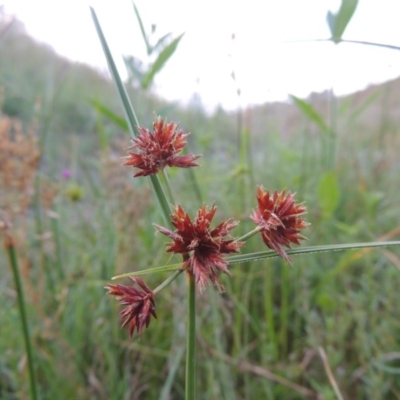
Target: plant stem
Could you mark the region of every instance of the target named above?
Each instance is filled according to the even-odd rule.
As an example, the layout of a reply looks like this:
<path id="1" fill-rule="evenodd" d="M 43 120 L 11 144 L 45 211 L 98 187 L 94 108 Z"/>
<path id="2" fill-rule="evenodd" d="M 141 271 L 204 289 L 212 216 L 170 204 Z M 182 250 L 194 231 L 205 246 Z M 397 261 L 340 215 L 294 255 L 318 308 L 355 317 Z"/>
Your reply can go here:
<path id="1" fill-rule="evenodd" d="M 173 194 L 170 184 L 168 176 L 164 169 L 161 170 L 161 175 L 164 181 L 164 184 L 166 188 L 167 197 L 171 204 L 176 205 Z"/>
<path id="2" fill-rule="evenodd" d="M 249 232 L 239 238 L 235 239 L 235 242 L 244 241 L 248 240 L 251 237 L 255 235 L 261 231 L 261 229 L 258 225 L 256 228 Z"/>
<path id="3" fill-rule="evenodd" d="M 6 238 L 6 248 L 10 264 L 13 274 L 15 284 L 17 292 L 17 298 L 21 321 L 27 356 L 30 381 L 31 395 L 31 400 L 37 400 L 36 379 L 35 381 L 34 366 L 32 348 L 31 344 L 28 324 L 26 314 L 25 304 L 23 292 L 22 284 L 19 272 L 17 259 L 15 251 L 15 246 L 13 241 L 11 237 L 7 235 Z"/>
<path id="4" fill-rule="evenodd" d="M 273 277 L 272 265 L 267 265 L 265 271 L 266 276 L 265 281 L 265 312 L 266 314 L 265 318 L 267 326 L 268 336 L 269 341 L 271 346 L 272 357 L 275 362 L 278 358 L 278 347 L 276 333 L 274 315 L 273 292 Z"/>
<path id="5" fill-rule="evenodd" d="M 59 218 L 58 214 L 55 213 L 54 215 L 51 215 L 51 221 L 52 229 L 54 236 L 55 240 L 56 260 L 56 270 L 58 274 L 58 278 L 60 282 L 64 281 L 65 279 L 65 273 L 64 275 L 62 256 L 61 241 L 60 237 Z"/>
<path id="6" fill-rule="evenodd" d="M 188 272 L 187 275 L 188 297 L 187 332 L 187 342 L 186 365 L 186 373 L 185 396 L 185 400 L 195 400 L 195 352 L 196 348 L 195 337 L 196 332 L 195 319 L 195 297 L 196 291 L 195 280 L 194 275 Z"/>
<path id="7" fill-rule="evenodd" d="M 393 45 L 391 45 L 380 43 L 364 41 L 354 40 L 343 39 L 339 39 L 335 44 L 344 43 L 360 44 L 363 45 L 381 47 L 390 49 L 395 50 L 400 50 L 400 47 Z M 297 43 L 318 42 L 333 42 L 335 41 L 331 38 L 326 38 L 328 39 L 316 39 L 294 40 L 286 41 L 283 43 Z"/>
<path id="8" fill-rule="evenodd" d="M 131 136 L 134 137 L 139 135 L 139 123 L 135 112 L 132 106 L 130 99 L 117 69 L 111 53 L 94 9 L 90 7 L 91 12 L 95 27 L 101 43 L 105 56 L 107 60 L 110 72 L 112 76 L 120 97 L 128 126 Z M 162 213 L 166 223 L 169 227 L 172 227 L 171 222 L 169 217 L 171 212 L 166 196 L 157 175 L 150 175 L 149 178 L 155 195 L 157 199 Z"/>
<path id="9" fill-rule="evenodd" d="M 174 280 L 178 277 L 183 270 L 178 270 L 171 274 L 169 278 L 168 278 L 156 288 L 152 291 L 154 295 L 158 293 L 171 283 Z"/>

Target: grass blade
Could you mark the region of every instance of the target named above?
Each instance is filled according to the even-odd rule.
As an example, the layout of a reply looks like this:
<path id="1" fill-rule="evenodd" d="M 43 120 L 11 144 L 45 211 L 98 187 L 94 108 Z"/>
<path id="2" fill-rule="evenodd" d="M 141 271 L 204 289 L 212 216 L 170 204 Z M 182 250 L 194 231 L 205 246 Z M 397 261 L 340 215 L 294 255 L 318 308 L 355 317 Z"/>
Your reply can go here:
<path id="1" fill-rule="evenodd" d="M 175 39 L 166 47 L 161 51 L 158 57 L 145 76 L 142 83 L 142 87 L 145 89 L 149 87 L 153 80 L 155 75 L 160 71 L 168 60 L 173 54 L 176 50 L 179 43 L 184 34 L 182 34 Z"/>
<path id="2" fill-rule="evenodd" d="M 98 35 L 112 76 L 117 88 L 123 107 L 127 123 L 128 123 L 129 130 L 132 136 L 137 136 L 139 133 L 138 129 L 139 125 L 137 118 L 119 74 L 99 22 L 96 14 L 93 8 L 90 8 L 92 16 L 96 29 Z M 152 174 L 149 178 L 154 192 L 156 196 L 165 221 L 168 226 L 171 227 L 170 219 L 169 217 L 171 210 L 165 194 L 158 177 Z"/>
<path id="3" fill-rule="evenodd" d="M 288 255 L 294 255 L 303 254 L 324 252 L 331 251 L 339 251 L 356 249 L 365 248 L 373 248 L 395 246 L 400 246 L 400 241 L 385 241 L 383 242 L 373 242 L 359 243 L 341 244 L 327 245 L 304 247 L 295 249 L 291 249 L 286 251 Z M 226 259 L 230 265 L 238 263 L 242 263 L 269 258 L 278 257 L 277 253 L 271 250 L 265 251 L 252 253 L 239 255 L 228 257 Z"/>
<path id="4" fill-rule="evenodd" d="M 327 20 L 330 31 L 331 31 L 332 39 L 336 44 L 340 42 L 343 34 L 354 13 L 358 3 L 358 0 L 342 0 L 341 5 L 339 11 L 335 14 L 328 10 L 327 16 Z"/>
<path id="5" fill-rule="evenodd" d="M 312 106 L 312 105 L 301 99 L 293 95 L 290 95 L 291 98 L 303 114 L 307 117 L 319 127 L 325 134 L 329 134 L 330 131 L 328 126 L 325 123 L 322 117 Z"/>

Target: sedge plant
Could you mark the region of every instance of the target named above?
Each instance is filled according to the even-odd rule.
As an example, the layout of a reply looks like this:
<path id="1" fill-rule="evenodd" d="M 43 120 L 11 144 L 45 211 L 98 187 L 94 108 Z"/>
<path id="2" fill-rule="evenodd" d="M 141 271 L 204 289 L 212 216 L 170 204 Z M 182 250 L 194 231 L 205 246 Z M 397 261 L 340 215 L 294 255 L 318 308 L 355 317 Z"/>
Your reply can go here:
<path id="1" fill-rule="evenodd" d="M 187 284 L 187 324 L 185 394 L 185 400 L 194 400 L 196 395 L 196 296 L 201 294 L 206 286 L 212 285 L 222 292 L 224 288 L 219 278 L 221 272 L 231 276 L 230 268 L 237 264 L 241 264 L 273 257 L 280 257 L 293 266 L 292 256 L 297 254 L 371 247 L 400 245 L 400 241 L 341 244 L 305 247 L 292 249 L 291 245 L 300 245 L 306 238 L 302 233 L 310 224 L 305 220 L 307 211 L 305 204 L 298 201 L 290 190 L 268 190 L 261 184 L 254 188 L 254 212 L 248 217 L 255 224 L 254 228 L 240 237 L 235 238 L 232 233 L 239 222 L 231 218 L 214 225 L 213 221 L 217 213 L 217 205 L 200 204 L 196 216 L 191 216 L 177 198 L 177 194 L 169 187 L 168 168 L 198 168 L 199 155 L 181 152 L 187 144 L 187 134 L 180 130 L 177 123 L 156 117 L 151 130 L 140 125 L 122 82 L 95 12 L 91 9 L 92 17 L 122 103 L 132 140 L 132 145 L 123 160 L 124 167 L 135 168 L 134 179 L 149 179 L 163 218 L 163 224 L 153 220 L 154 229 L 169 238 L 165 252 L 179 255 L 182 259 L 181 263 L 162 266 L 115 276 L 113 279 L 130 278 L 131 285 L 107 284 L 108 294 L 117 298 L 123 307 L 121 312 L 122 326 L 128 326 L 130 335 L 141 335 L 149 326 L 152 320 L 157 318 L 156 304 L 162 290 L 181 275 L 185 275 Z M 170 276 L 154 289 L 150 288 L 139 276 L 170 271 Z M 267 250 L 247 254 L 243 250 L 247 241 L 255 235 L 260 236 Z"/>

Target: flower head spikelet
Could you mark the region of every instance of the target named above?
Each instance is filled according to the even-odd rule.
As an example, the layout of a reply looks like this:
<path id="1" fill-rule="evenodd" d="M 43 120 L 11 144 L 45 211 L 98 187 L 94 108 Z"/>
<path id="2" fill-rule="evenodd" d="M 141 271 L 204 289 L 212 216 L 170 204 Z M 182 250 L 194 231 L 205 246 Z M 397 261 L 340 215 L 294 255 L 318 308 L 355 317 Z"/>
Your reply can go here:
<path id="1" fill-rule="evenodd" d="M 257 196 L 258 207 L 249 218 L 258 225 L 264 242 L 268 247 L 275 251 L 282 257 L 290 263 L 292 263 L 289 257 L 282 246 L 291 247 L 291 242 L 300 246 L 300 240 L 305 240 L 306 238 L 300 234 L 300 231 L 309 225 L 302 217 L 306 212 L 306 208 L 303 203 L 297 203 L 293 200 L 295 195 L 285 190 L 280 192 L 274 191 L 273 194 L 259 186 Z"/>
<path id="2" fill-rule="evenodd" d="M 178 123 L 169 123 L 158 116 L 153 124 L 153 132 L 143 127 L 138 127 L 139 135 L 132 139 L 133 145 L 128 149 L 136 149 L 138 152 L 130 152 L 128 156 L 123 157 L 124 165 L 137 167 L 140 171 L 135 174 L 134 177 L 145 176 L 156 174 L 167 166 L 186 168 L 200 165 L 195 162 L 201 155 L 186 154 L 188 155 L 178 155 L 187 143 L 186 138 L 190 133 L 184 134 L 182 130 L 178 130 Z"/>
<path id="3" fill-rule="evenodd" d="M 194 221 L 191 220 L 189 216 L 179 204 L 174 210 L 172 216 L 172 223 L 176 230 L 172 231 L 166 228 L 156 225 L 155 226 L 161 233 L 171 238 L 173 242 L 167 245 L 167 252 L 183 254 L 185 260 L 182 268 L 187 270 L 194 275 L 197 286 L 201 292 L 209 282 L 214 284 L 222 291 L 223 287 L 218 278 L 217 271 L 232 275 L 228 269 L 228 264 L 221 255 L 225 254 L 238 252 L 243 243 L 226 237 L 230 232 L 238 223 L 230 219 L 222 222 L 213 229 L 209 229 L 217 208 L 214 204 L 209 210 L 204 204 L 197 213 Z"/>
<path id="4" fill-rule="evenodd" d="M 120 301 L 121 305 L 126 306 L 121 312 L 121 316 L 123 321 L 122 327 L 123 327 L 129 324 L 129 332 L 132 337 L 135 330 L 140 334 L 143 330 L 143 329 L 148 327 L 151 319 L 151 317 L 157 318 L 153 293 L 143 281 L 139 277 L 129 278 L 140 287 L 140 289 L 132 286 L 118 285 L 109 284 L 105 287 L 108 289 L 108 294 L 114 296 Z"/>

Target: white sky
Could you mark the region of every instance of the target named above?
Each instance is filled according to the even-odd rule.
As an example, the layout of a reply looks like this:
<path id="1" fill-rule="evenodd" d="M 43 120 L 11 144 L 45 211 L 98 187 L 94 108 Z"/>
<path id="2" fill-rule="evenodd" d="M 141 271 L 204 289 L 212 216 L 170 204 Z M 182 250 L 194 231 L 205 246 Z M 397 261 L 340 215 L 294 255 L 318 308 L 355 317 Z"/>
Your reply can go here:
<path id="1" fill-rule="evenodd" d="M 331 43 L 283 43 L 292 40 L 326 38 L 330 36 L 325 18 L 328 10 L 337 11 L 340 0 L 185 0 L 135 0 L 147 30 L 152 23 L 157 25 L 157 37 L 171 31 L 176 35 L 186 32 L 175 54 L 156 78 L 155 91 L 168 99 L 187 101 L 196 93 L 208 108 L 220 104 L 229 109 L 235 108 L 238 104 L 244 105 L 286 99 L 289 94 L 306 97 L 311 91 L 320 91 L 333 87 L 336 93 L 343 94 L 361 89 L 372 83 L 377 83 L 400 76 L 400 51 L 341 43 L 337 47 Z M 16 14 L 33 36 L 52 45 L 56 51 L 72 59 L 92 64 L 105 71 L 107 67 L 88 9 L 89 2 L 84 0 L 3 0 L 6 12 Z M 358 7 L 344 34 L 344 38 L 384 43 L 400 46 L 400 0 L 359 0 Z M 96 10 L 110 46 L 117 61 L 122 60 L 121 54 L 130 54 L 145 59 L 145 49 L 130 0 L 92 0 L 91 4 Z M 121 74 L 126 75 L 123 62 L 119 61 Z M 239 101 L 236 93 L 238 85 L 242 94 Z M 232 69 L 236 75 L 236 84 L 231 77 Z M 235 33 L 235 41 L 230 37 Z"/>

